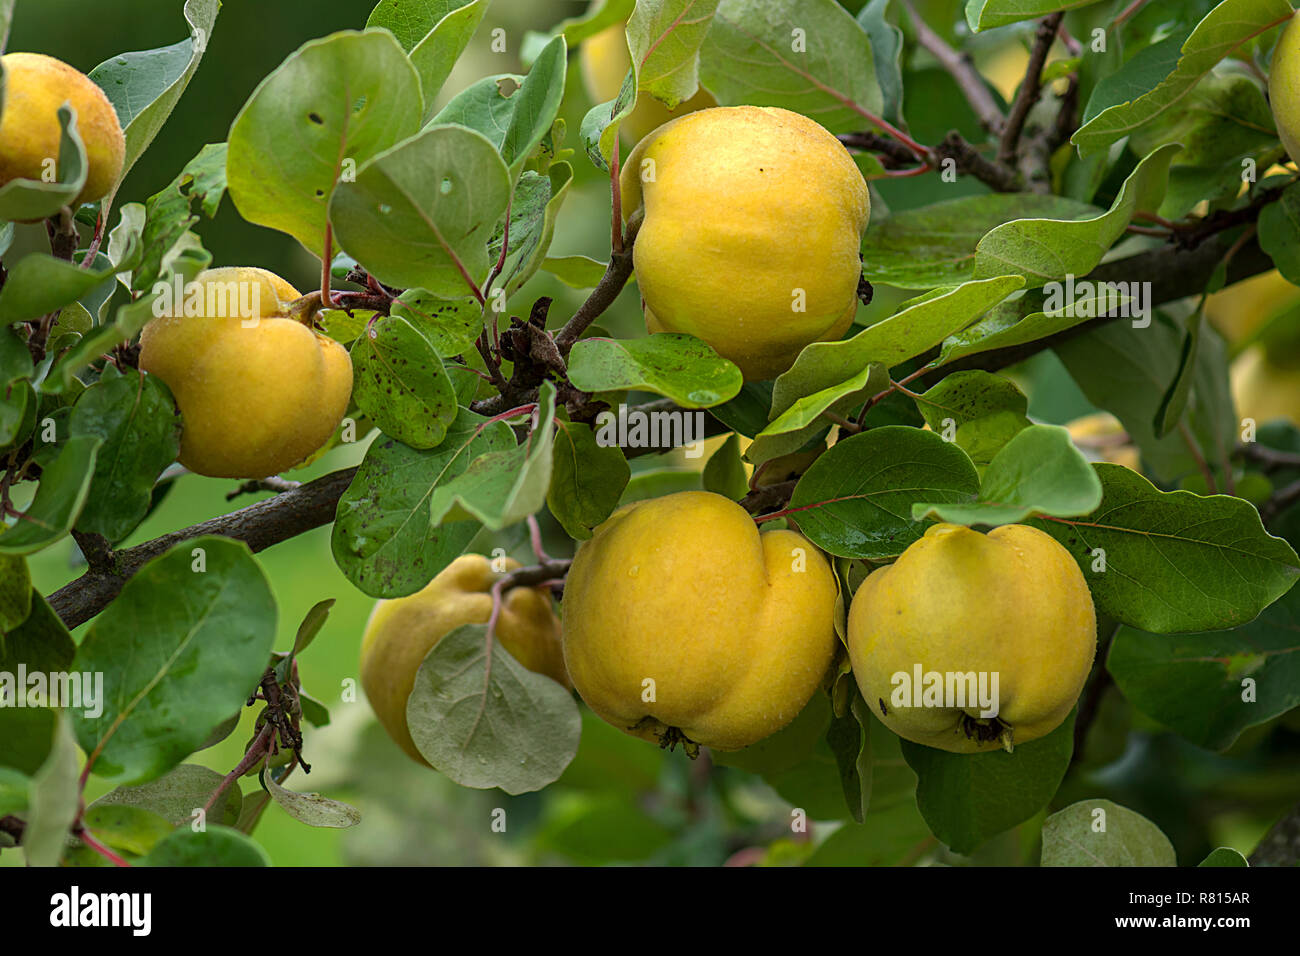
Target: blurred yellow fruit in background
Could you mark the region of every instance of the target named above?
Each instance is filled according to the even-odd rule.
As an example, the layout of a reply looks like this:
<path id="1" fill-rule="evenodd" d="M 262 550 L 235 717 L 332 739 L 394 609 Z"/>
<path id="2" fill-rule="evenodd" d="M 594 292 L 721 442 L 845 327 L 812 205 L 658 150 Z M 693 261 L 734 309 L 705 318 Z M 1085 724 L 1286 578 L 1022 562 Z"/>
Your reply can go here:
<path id="1" fill-rule="evenodd" d="M 1076 419 L 1066 426 L 1072 441 L 1090 460 L 1114 463 L 1140 472 L 1140 454 L 1132 442 L 1123 424 L 1112 414 L 1104 411 Z"/>
<path id="2" fill-rule="evenodd" d="M 1287 281 L 1278 271 L 1274 270 L 1236 283 L 1208 297 L 1205 307 L 1205 315 L 1231 345 L 1238 345 L 1261 328 L 1266 321 L 1288 308 L 1300 306 L 1300 288 Z"/>
<path id="3" fill-rule="evenodd" d="M 1285 367 L 1270 359 L 1261 346 L 1255 345 L 1243 352 L 1232 364 L 1231 379 L 1233 395 L 1239 418 L 1251 418 L 1259 425 L 1280 418 L 1300 424 L 1300 367 Z"/>

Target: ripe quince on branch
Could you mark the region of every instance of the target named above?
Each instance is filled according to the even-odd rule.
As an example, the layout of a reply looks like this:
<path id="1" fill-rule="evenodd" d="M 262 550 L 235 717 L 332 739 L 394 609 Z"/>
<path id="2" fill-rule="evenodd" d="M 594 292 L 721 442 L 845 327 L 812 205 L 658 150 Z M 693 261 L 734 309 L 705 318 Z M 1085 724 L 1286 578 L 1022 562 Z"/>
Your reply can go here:
<path id="1" fill-rule="evenodd" d="M 701 339 L 739 367 L 747 380 L 771 379 L 790 367 L 803 347 L 815 341 L 837 339 L 853 324 L 861 276 L 860 241 L 869 221 L 870 205 L 866 183 L 844 146 L 815 121 L 781 108 L 738 106 L 700 110 L 667 123 L 638 143 L 620 174 L 623 216 L 645 211 L 632 254 L 648 331 L 688 333 Z"/>
<path id="2" fill-rule="evenodd" d="M 1096 617 L 1091 595 L 1080 569 L 1067 550 L 1048 534 L 1026 525 L 1003 525 L 986 534 L 959 525 L 935 524 L 891 565 L 870 573 L 853 598 L 848 621 L 848 646 L 854 675 L 864 698 L 876 716 L 898 735 L 913 742 L 956 753 L 974 753 L 1024 743 L 1044 736 L 1062 724 L 1077 700 L 1090 671 L 1096 648 Z M 997 715 L 983 716 L 984 707 L 967 697 L 964 706 L 953 706 L 950 699 L 914 707 L 913 689 L 918 668 L 922 674 L 985 676 L 988 688 L 997 674 Z"/>
<path id="3" fill-rule="evenodd" d="M 158 376 L 171 390 L 182 416 L 180 463 L 197 474 L 226 478 L 265 478 L 298 464 L 326 443 L 347 409 L 352 387 L 352 365 L 346 349 L 290 314 L 289 304 L 303 297 L 281 277 L 260 268 L 235 267 L 209 270 L 199 275 L 189 290 L 173 302 L 168 314 L 151 320 L 141 334 L 140 369 Z"/>
<path id="4" fill-rule="evenodd" d="M 732 500 L 709 492 L 683 492 L 627 505 L 613 514 L 578 550 L 567 579 L 563 604 L 563 653 L 576 690 L 597 715 L 626 733 L 668 746 L 679 742 L 729 751 L 745 747 L 779 730 L 800 712 L 827 674 L 837 641 L 834 630 L 835 581 L 827 560 L 802 535 L 785 529 L 760 533 L 750 515 Z"/>
<path id="5" fill-rule="evenodd" d="M 62 131 L 57 112 L 66 101 L 75 111 L 77 127 L 85 147 L 88 164 L 86 183 L 74 203 L 92 202 L 105 196 L 116 184 L 124 165 L 125 141 L 116 111 L 100 87 L 79 71 L 54 57 L 31 53 L 12 53 L 0 58 L 5 72 L 3 111 L 0 115 L 0 187 L 16 179 L 50 181 L 47 175 L 59 158 Z"/>

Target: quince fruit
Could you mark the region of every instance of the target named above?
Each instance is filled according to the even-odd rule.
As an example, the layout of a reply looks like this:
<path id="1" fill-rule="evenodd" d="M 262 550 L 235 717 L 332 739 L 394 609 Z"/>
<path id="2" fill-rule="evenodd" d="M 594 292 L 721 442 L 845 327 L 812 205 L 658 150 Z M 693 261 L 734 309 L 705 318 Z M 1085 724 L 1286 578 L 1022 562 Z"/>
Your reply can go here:
<path id="1" fill-rule="evenodd" d="M 1213 326 L 1234 346 L 1244 342 L 1275 316 L 1300 304 L 1300 288 L 1283 278 L 1276 269 L 1233 284 L 1208 297 L 1205 304 L 1205 315 Z"/>
<path id="2" fill-rule="evenodd" d="M 595 713 L 624 732 L 668 747 L 682 741 L 691 754 L 699 744 L 726 751 L 743 748 L 781 729 L 799 713 L 825 677 L 835 651 L 834 608 L 838 589 L 828 562 L 801 534 L 783 529 L 760 534 L 752 518 L 737 503 L 714 493 L 689 491 L 632 503 L 616 511 L 578 550 L 568 576 L 562 605 L 564 658 L 576 689 Z"/>
<path id="3" fill-rule="evenodd" d="M 1300 163 L 1300 14 L 1294 16 L 1278 40 L 1272 58 L 1268 84 L 1270 105 L 1275 119 L 1279 136 L 1292 160 Z"/>
<path id="4" fill-rule="evenodd" d="M 13 53 L 0 58 L 5 74 L 5 90 L 0 125 L 0 187 L 15 179 L 43 181 L 50 162 L 58 163 L 62 133 L 57 110 L 66 102 L 77 112 L 76 124 L 86 150 L 88 168 L 86 182 L 74 205 L 102 199 L 116 184 L 124 166 L 125 140 L 116 111 L 100 87 L 79 71 L 54 57 L 31 53 Z"/>
<path id="5" fill-rule="evenodd" d="M 1114 415 L 1103 411 L 1078 418 L 1068 423 L 1066 427 L 1072 441 L 1090 460 L 1107 462 L 1120 465 L 1140 473 L 1140 454 L 1123 425 Z"/>
<path id="6" fill-rule="evenodd" d="M 150 321 L 141 334 L 140 369 L 158 376 L 171 389 L 183 419 L 180 463 L 197 474 L 226 478 L 260 478 L 275 475 L 299 463 L 326 443 L 347 409 L 352 387 L 352 364 L 345 348 L 290 315 L 289 304 L 302 296 L 281 278 L 261 268 L 218 268 L 202 273 L 164 315 Z"/>
<path id="7" fill-rule="evenodd" d="M 1028 742 L 1052 732 L 1067 718 L 1088 677 L 1096 649 L 1096 617 L 1091 595 L 1080 570 L 1066 549 L 1045 533 L 1022 524 L 997 527 L 986 535 L 962 526 L 936 523 L 893 563 L 870 574 L 853 597 L 848 620 L 848 647 L 854 676 L 866 702 L 885 725 L 906 740 L 955 753 L 973 753 Z"/>
<path id="8" fill-rule="evenodd" d="M 1260 344 L 1247 348 L 1231 365 L 1231 386 L 1238 414 L 1243 419 L 1250 418 L 1261 424 L 1280 418 L 1300 423 L 1300 368 L 1281 365 Z"/>
<path id="9" fill-rule="evenodd" d="M 632 253 L 649 332 L 682 332 L 696 336 L 739 367 L 747 380 L 770 379 L 789 368 L 802 348 L 814 341 L 838 339 L 850 326 L 858 306 L 858 288 L 862 273 L 859 246 L 870 216 L 868 186 L 845 148 L 825 129 L 804 116 L 779 108 L 739 106 L 699 110 L 667 123 L 642 140 L 628 157 L 621 176 L 622 210 L 628 218 L 641 208 L 645 215 Z"/>
<path id="10" fill-rule="evenodd" d="M 594 103 L 608 102 L 617 96 L 631 65 L 625 30 L 626 24 L 621 23 L 610 26 L 582 42 L 579 47 L 580 68 L 587 93 Z M 693 111 L 716 106 L 715 98 L 701 87 L 694 95 L 672 109 L 648 94 L 639 95 L 633 110 L 622 122 L 619 132 L 627 134 L 629 142 L 636 142 L 666 122 Z"/>
<path id="11" fill-rule="evenodd" d="M 434 646 L 448 633 L 466 624 L 487 624 L 492 608 L 491 587 L 498 578 L 488 558 L 477 554 L 462 554 L 418 593 L 397 599 L 378 601 L 369 619 L 362 642 L 360 672 L 362 684 L 373 711 L 390 736 L 414 761 L 428 765 L 414 744 L 406 723 L 406 707 L 421 663 Z M 494 636 L 522 666 L 571 687 L 564 666 L 560 641 L 560 625 L 553 611 L 548 589 L 517 586 L 505 594 Z M 507 571 L 519 568 L 519 563 L 507 558 L 503 563 Z"/>

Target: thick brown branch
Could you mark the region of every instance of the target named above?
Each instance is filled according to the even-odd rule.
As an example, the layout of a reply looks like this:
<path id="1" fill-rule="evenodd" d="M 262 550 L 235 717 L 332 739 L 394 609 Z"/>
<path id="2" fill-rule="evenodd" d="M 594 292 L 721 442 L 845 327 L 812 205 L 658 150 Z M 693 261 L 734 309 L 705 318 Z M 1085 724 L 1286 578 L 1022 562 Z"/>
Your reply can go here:
<path id="1" fill-rule="evenodd" d="M 1251 866 L 1294 866 L 1300 863 L 1300 804 L 1297 804 L 1274 824 L 1248 859 Z"/>
<path id="2" fill-rule="evenodd" d="M 1017 171 L 1000 163 L 991 161 L 981 156 L 974 146 L 968 142 L 956 131 L 952 131 L 933 151 L 940 161 L 950 159 L 954 162 L 957 173 L 964 175 L 972 175 L 997 192 L 1020 192 L 1023 187 L 1023 181 Z"/>
<path id="3" fill-rule="evenodd" d="M 627 225 L 622 251 L 612 253 L 605 273 L 588 298 L 559 332 L 555 336 L 556 344 L 561 355 L 565 357 L 586 329 L 609 308 L 622 291 L 633 272 L 633 252 L 636 236 L 641 223 L 640 217 L 634 217 Z"/>
<path id="4" fill-rule="evenodd" d="M 182 542 L 206 535 L 216 535 L 246 542 L 254 553 L 333 521 L 337 501 L 355 476 L 356 468 L 339 471 L 234 512 L 163 536 L 135 547 L 110 553 L 111 570 L 90 570 L 49 597 L 51 606 L 68 627 L 75 627 L 95 616 L 117 597 L 126 583 L 144 564 Z"/>

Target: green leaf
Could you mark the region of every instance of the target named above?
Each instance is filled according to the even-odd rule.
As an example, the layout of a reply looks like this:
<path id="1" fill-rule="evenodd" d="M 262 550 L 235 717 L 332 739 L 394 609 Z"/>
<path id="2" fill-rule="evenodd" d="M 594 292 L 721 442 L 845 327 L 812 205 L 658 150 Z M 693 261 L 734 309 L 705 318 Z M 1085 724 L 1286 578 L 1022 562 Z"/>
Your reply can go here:
<path id="1" fill-rule="evenodd" d="M 1211 852 L 1197 867 L 1249 867 L 1248 861 L 1239 851 L 1229 848 L 1220 847 Z"/>
<path id="2" fill-rule="evenodd" d="M 1157 635 L 1122 626 L 1112 642 L 1106 666 L 1127 699 L 1138 710 L 1203 748 L 1222 751 L 1231 746 L 1245 729 L 1264 723 L 1300 705 L 1300 652 L 1294 636 L 1300 629 L 1300 591 L 1295 588 L 1267 608 L 1255 620 L 1235 629 L 1188 634 Z"/>
<path id="3" fill-rule="evenodd" d="M 82 298 L 101 286 L 111 289 L 114 280 L 112 272 L 97 272 L 43 253 L 31 253 L 13 265 L 0 294 L 0 324 L 36 319 Z"/>
<path id="4" fill-rule="evenodd" d="M 465 128 L 450 125 L 433 127 L 370 160 L 358 170 L 355 181 L 340 183 L 330 203 L 330 216 L 340 245 L 382 282 L 403 288 L 422 287 L 446 298 L 455 298 L 482 284 L 489 270 L 488 241 L 497 222 L 505 212 L 511 196 L 510 175 L 499 153 L 483 135 Z"/>
<path id="5" fill-rule="evenodd" d="M 826 415 L 842 415 L 861 405 L 868 397 L 879 393 L 887 387 L 889 379 L 885 366 L 879 363 L 871 363 L 847 380 L 800 398 L 761 431 L 747 450 L 745 458 L 755 464 L 796 451 L 812 441 L 817 434 L 827 428 L 833 420 Z"/>
<path id="6" fill-rule="evenodd" d="M 630 466 L 618 446 L 603 446 L 597 440 L 595 434 L 587 425 L 558 419 L 555 439 L 551 480 L 547 495 L 547 506 L 567 533 L 576 540 L 585 540 L 591 537 L 594 529 L 612 513 L 630 479 Z"/>
<path id="7" fill-rule="evenodd" d="M 310 609 L 297 630 L 291 656 L 296 657 L 309 646 L 319 633 L 328 618 L 331 609 L 335 603 L 335 599 L 331 598 L 317 603 Z"/>
<path id="8" fill-rule="evenodd" d="M 868 281 L 909 289 L 930 289 L 936 286 L 959 284 L 974 278 L 977 247 L 984 236 L 998 226 L 1020 219 L 1083 220 L 1095 218 L 1100 211 L 1094 206 L 1063 197 L 1028 193 L 963 196 L 900 212 L 874 221 L 862 241 L 863 272 Z"/>
<path id="9" fill-rule="evenodd" d="M 21 622 L 0 635 L 0 673 L 8 674 L 13 681 L 21 664 L 30 673 L 52 674 L 66 671 L 73 662 L 77 648 L 67 628 L 39 592 L 32 588 L 28 578 L 27 593 L 30 610 Z M 67 702 L 44 700 L 32 704 L 42 706 L 72 706 Z M 21 698 L 27 698 L 30 687 L 19 686 L 14 689 Z"/>
<path id="10" fill-rule="evenodd" d="M 509 244 L 505 266 L 502 271 L 506 298 L 512 296 L 538 270 L 551 243 L 556 219 L 572 181 L 572 168 L 567 162 L 553 163 L 545 176 L 530 170 L 524 172 L 516 188 L 511 206 Z M 489 245 L 489 258 L 496 260 L 500 255 L 504 232 L 497 231 Z M 493 294 L 492 299 L 494 310 L 502 305 Z"/>
<path id="11" fill-rule="evenodd" d="M 1163 200 L 1168 180 L 1170 162 L 1181 149 L 1180 144 L 1167 144 L 1144 158 L 1128 177 L 1110 209 L 1098 218 L 1084 220 L 1022 219 L 996 227 L 981 239 L 976 249 L 975 276 L 979 278 L 1012 274 L 1024 275 L 1033 287 L 1071 276 L 1085 276 L 1096 267 L 1113 244 L 1124 235 L 1136 212 L 1158 208 Z"/>
<path id="12" fill-rule="evenodd" d="M 1181 428 L 1162 439 L 1155 438 L 1155 423 L 1162 399 L 1185 359 L 1183 336 L 1176 323 L 1157 313 L 1150 327 L 1140 330 L 1124 322 L 1109 322 L 1060 343 L 1054 350 L 1090 403 L 1115 415 L 1140 451 L 1144 464 L 1160 482 L 1172 484 L 1201 470 Z M 1238 423 L 1229 391 L 1225 346 L 1217 335 L 1201 335 L 1195 357 L 1195 373 L 1184 423 L 1203 456 L 1221 471 L 1223 456 L 1236 444 Z"/>
<path id="13" fill-rule="evenodd" d="M 961 330 L 1023 286 L 1023 280 L 1016 275 L 968 282 L 953 288 L 940 288 L 903 304 L 895 314 L 842 341 L 812 343 L 802 350 L 791 368 L 777 378 L 773 393 L 772 413 L 781 414 L 791 407 L 796 400 L 850 379 L 872 363 L 881 363 L 887 368 L 892 368 L 935 347 L 950 335 Z"/>
<path id="14" fill-rule="evenodd" d="M 358 810 L 342 802 L 323 797 L 317 793 L 301 793 L 287 790 L 279 785 L 269 773 L 262 773 L 262 780 L 268 792 L 287 814 L 300 822 L 310 826 L 328 828 L 348 828 L 361 823 L 361 815 Z"/>
<path id="15" fill-rule="evenodd" d="M 876 78 L 881 90 L 883 117 L 896 125 L 901 124 L 904 94 L 901 60 L 904 43 L 903 31 L 888 21 L 887 16 L 891 0 L 869 0 L 858 13 L 856 19 L 868 35 L 872 47 Z"/>
<path id="16" fill-rule="evenodd" d="M 258 86 L 233 123 L 229 135 L 227 169 L 230 195 L 244 220 L 290 234 L 316 255 L 322 254 L 328 211 L 343 173 L 342 159 L 361 165 L 418 131 L 423 102 L 415 69 L 391 35 L 383 31 L 343 32 L 307 43 L 292 54 Z"/>
<path id="17" fill-rule="evenodd" d="M 981 471 L 1011 438 L 1030 425 L 1027 415 L 1028 399 L 1016 384 L 1009 379 L 980 370 L 968 370 L 948 375 L 916 400 L 917 407 L 931 429 L 946 439 L 950 438 L 966 452 Z"/>
<path id="18" fill-rule="evenodd" d="M 60 539 L 71 530 L 81 511 L 89 491 L 101 441 L 97 436 L 83 435 L 69 438 L 62 446 L 53 462 L 43 471 L 35 498 L 17 523 L 0 532 L 0 553 L 27 554 L 37 551 Z"/>
<path id="19" fill-rule="evenodd" d="M 28 776 L 36 773 L 49 757 L 55 732 L 57 712 L 46 708 L 24 708 L 2 707 L 0 711 L 0 768 L 12 768 Z"/>
<path id="20" fill-rule="evenodd" d="M 25 558 L 21 556 L 0 554 L 0 649 L 4 648 L 4 634 L 13 630 L 29 618 L 33 605 L 33 596 L 30 573 Z"/>
<path id="21" fill-rule="evenodd" d="M 861 824 L 847 824 L 836 829 L 813 853 L 805 862 L 805 866 L 857 867 L 868 866 L 902 866 L 911 864 L 917 853 L 917 848 L 932 845 L 935 841 L 914 802 L 904 802 L 885 810 L 869 814 Z"/>
<path id="22" fill-rule="evenodd" d="M 1187 319 L 1187 333 L 1184 337 L 1177 374 L 1162 395 L 1154 424 L 1154 434 L 1157 439 L 1163 439 L 1181 423 L 1185 416 L 1197 370 L 1199 346 L 1204 319 L 1203 314 L 1204 300 Z"/>
<path id="23" fill-rule="evenodd" d="M 386 28 L 392 32 L 408 55 L 418 75 L 423 97 L 425 116 L 431 113 L 435 98 L 484 17 L 490 0 L 380 0 L 367 20 L 367 28 Z"/>
<path id="24" fill-rule="evenodd" d="M 841 717 L 833 717 L 827 735 L 827 742 L 835 755 L 844 794 L 850 813 L 855 821 L 863 823 L 869 809 L 872 785 L 872 762 L 871 737 L 863 718 L 869 712 L 859 692 L 851 688 L 852 700 L 850 712 Z"/>
<path id="25" fill-rule="evenodd" d="M 544 506 L 551 481 L 554 440 L 552 422 L 554 416 L 556 389 L 548 380 L 541 386 L 529 433 L 523 443 L 498 451 L 489 451 L 478 457 L 460 474 L 434 487 L 429 504 L 429 519 L 432 527 L 438 524 L 459 505 L 456 513 L 467 512 L 492 530 L 501 530 L 540 510 Z"/>
<path id="26" fill-rule="evenodd" d="M 57 865 L 65 850 L 69 829 L 76 818 L 80 804 L 80 790 L 78 778 L 78 753 L 66 716 L 60 715 L 57 719 L 50 755 L 32 778 L 29 789 L 29 811 L 23 841 L 23 850 L 28 866 L 48 867 Z"/>
<path id="27" fill-rule="evenodd" d="M 200 537 L 183 543 L 148 563 L 128 581 L 118 598 L 92 622 L 74 661 L 75 670 L 104 673 L 105 713 L 95 718 L 72 715 L 79 742 L 88 753 L 98 752 L 93 771 L 105 779 L 128 784 L 142 783 L 170 770 L 201 745 L 214 727 L 247 700 L 266 668 L 276 633 L 276 606 L 265 574 L 244 544 L 218 537 Z"/>
<path id="28" fill-rule="evenodd" d="M 347 578 L 363 592 L 375 597 L 396 598 L 419 590 L 465 549 L 480 526 L 472 520 L 431 525 L 430 500 L 436 488 L 462 474 L 473 460 L 486 453 L 513 448 L 516 442 L 509 426 L 502 422 L 486 425 L 486 419 L 461 408 L 441 446 L 419 451 L 392 439 L 378 439 L 371 444 L 353 482 L 340 500 L 331 540 L 334 558 Z"/>
<path id="29" fill-rule="evenodd" d="M 1087 460 L 1072 442 L 1067 429 L 1058 426 L 1032 425 L 1019 432 L 993 458 L 983 476 L 978 500 L 972 503 L 940 504 L 919 503 L 913 505 L 912 514 L 918 520 L 929 517 L 958 524 L 1000 525 L 1020 523 L 1031 515 L 1075 517 L 1092 513 L 1102 500 L 1102 484 Z"/>
<path id="30" fill-rule="evenodd" d="M 449 300 L 440 298 L 424 289 L 409 289 L 392 304 L 391 315 L 404 319 L 417 329 L 441 357 L 446 358 L 462 354 L 472 349 L 483 327 L 482 309 L 477 302 L 467 298 Z"/>
<path id="31" fill-rule="evenodd" d="M 1259 244 L 1270 257 L 1277 268 L 1287 280 L 1293 283 L 1300 282 L 1300 184 L 1293 184 L 1284 191 L 1277 201 L 1268 204 L 1261 210 L 1258 223 Z"/>
<path id="32" fill-rule="evenodd" d="M 1068 10 L 1096 3 L 1098 0 L 966 0 L 965 14 L 968 25 L 974 33 L 1047 15 L 1060 10 Z"/>
<path id="33" fill-rule="evenodd" d="M 486 625 L 463 625 L 441 639 L 423 660 L 407 703 L 407 723 L 416 746 L 429 763 L 458 784 L 478 789 L 499 788 L 512 795 L 539 790 L 558 778 L 577 752 L 581 725 L 579 711 L 572 694 L 556 681 L 523 668 L 497 641 L 486 642 Z"/>
<path id="34" fill-rule="evenodd" d="M 9 382 L 0 393 L 0 452 L 16 449 L 24 443 L 34 430 L 38 400 L 35 390 L 30 383 L 22 379 Z"/>
<path id="35" fill-rule="evenodd" d="M 1072 753 L 1074 713 L 1046 737 L 1016 745 L 1013 754 L 1000 750 L 974 754 L 957 754 L 903 741 L 902 755 L 918 776 L 917 805 L 934 835 L 958 853 L 968 855 L 992 837 L 1030 818 L 1049 803 L 1063 780 Z"/>
<path id="36" fill-rule="evenodd" d="M 736 751 L 709 751 L 714 763 L 766 776 L 782 773 L 809 760 L 820 743 L 824 742 L 832 717 L 829 699 L 825 694 L 816 692 L 792 722 L 763 740 Z"/>
<path id="37" fill-rule="evenodd" d="M 95 67 L 88 76 L 101 87 L 116 110 L 126 141 L 125 158 L 120 183 L 153 141 L 178 103 L 208 47 L 221 4 L 218 0 L 186 0 L 183 10 L 191 35 L 179 43 L 158 49 L 120 54 Z"/>
<path id="38" fill-rule="evenodd" d="M 181 248 L 191 227 L 199 220 L 191 211 L 196 199 L 208 219 L 214 216 L 226 189 L 227 147 L 225 143 L 206 145 L 185 167 L 171 184 L 148 200 L 144 208 L 144 220 L 136 237 L 133 231 L 134 225 L 124 208 L 119 229 L 115 229 L 110 244 L 110 257 L 119 269 L 132 268 L 131 289 L 141 292 L 149 290 L 164 272 L 171 257 Z M 113 241 L 127 245 L 119 251 Z M 133 235 L 136 241 L 135 249 L 130 248 Z"/>
<path id="39" fill-rule="evenodd" d="M 1082 519 L 1030 519 L 1027 523 L 1053 536 L 1073 554 L 1088 581 L 1099 612 L 1131 626 L 1158 633 L 1198 631 L 1234 627 L 1248 622 L 1290 589 L 1300 571 L 1300 559 L 1286 541 L 1267 534 L 1254 507 L 1243 499 L 1222 495 L 1203 497 L 1184 491 L 1161 492 L 1142 476 L 1118 465 L 1095 464 L 1103 489 L 1103 501 L 1095 513 Z M 1104 551 L 1104 567 L 1094 550 Z"/>
<path id="40" fill-rule="evenodd" d="M 675 333 L 659 333 L 638 339 L 621 340 L 599 337 L 584 339 L 575 344 L 569 357 L 569 378 L 573 385 L 582 390 L 593 392 L 633 389 L 648 391 L 665 396 L 685 408 L 704 408 L 724 402 L 739 394 L 743 381 L 739 368 L 721 357 L 706 343 L 690 335 Z"/>
<path id="41" fill-rule="evenodd" d="M 699 51 L 712 24 L 719 0 L 639 0 L 628 21 L 626 33 L 630 52 L 637 78 L 637 92 L 649 94 L 672 109 L 695 94 L 699 86 Z"/>
<path id="42" fill-rule="evenodd" d="M 263 867 L 272 865 L 263 847 L 239 831 L 227 827 L 212 825 L 200 833 L 187 829 L 178 829 L 158 843 L 148 855 L 138 862 L 137 866 L 156 867 Z"/>
<path id="43" fill-rule="evenodd" d="M 931 433 L 905 426 L 885 426 L 839 441 L 813 463 L 795 488 L 789 507 L 798 510 L 800 529 L 814 544 L 834 555 L 879 560 L 897 556 L 922 536 L 929 523 L 912 518 L 912 505 L 917 501 L 955 502 L 968 500 L 979 491 L 979 477 L 968 456 L 958 447 Z"/>
<path id="44" fill-rule="evenodd" d="M 1091 799 L 1075 803 L 1049 816 L 1043 824 L 1041 866 L 1125 866 L 1173 867 L 1177 865 L 1176 853 L 1170 841 L 1157 826 L 1138 813 L 1105 799 Z"/>
<path id="45" fill-rule="evenodd" d="M 0 221 L 37 222 L 58 212 L 63 206 L 71 204 L 84 188 L 88 166 L 84 144 L 77 127 L 75 111 L 66 104 L 58 108 L 58 118 L 62 129 L 57 167 L 58 179 L 53 182 L 24 179 L 14 179 L 0 186 Z M 3 92 L 3 67 L 0 63 L 0 92 Z"/>
<path id="46" fill-rule="evenodd" d="M 80 531 L 102 535 L 112 544 L 123 539 L 141 522 L 150 508 L 155 480 L 178 455 L 180 443 L 180 419 L 169 390 L 157 376 L 145 376 L 132 369 L 125 374 L 106 369 L 99 382 L 84 391 L 75 404 L 70 419 L 70 435 L 97 438 L 103 441 L 96 456 L 87 505 L 76 522 Z"/>
<path id="47" fill-rule="evenodd" d="M 1176 107 L 1216 64 L 1249 40 L 1290 19 L 1294 12 L 1287 0 L 1222 0 L 1196 27 L 1183 45 L 1177 67 L 1154 87 L 1130 101 L 1107 108 L 1077 130 L 1071 140 L 1083 157 L 1103 150 L 1164 111 Z"/>
<path id="48" fill-rule="evenodd" d="M 515 95 L 511 98 L 513 109 L 499 146 L 501 154 L 509 169 L 512 182 L 517 182 L 525 163 L 550 130 L 558 114 L 565 88 L 567 46 L 563 36 L 557 36 L 541 52 Z"/>
<path id="49" fill-rule="evenodd" d="M 455 395 L 438 353 L 413 325 L 400 316 L 388 316 L 368 325 L 353 345 L 351 353 L 354 370 L 353 400 L 383 432 L 414 448 L 433 448 L 443 441 L 449 424 L 455 419 L 458 409 Z"/>
<path id="50" fill-rule="evenodd" d="M 195 814 L 204 807 L 223 781 L 224 775 L 206 767 L 188 763 L 177 766 L 162 776 L 138 786 L 119 786 L 92 803 L 87 811 L 112 806 L 124 806 L 144 809 L 156 814 L 173 826 L 187 828 L 194 822 Z M 232 785 L 214 806 L 206 819 L 208 823 L 233 825 L 239 818 L 242 805 L 242 794 L 238 785 Z"/>
<path id="51" fill-rule="evenodd" d="M 578 289 L 594 288 L 598 284 L 605 273 L 607 264 L 585 256 L 574 255 L 559 257 L 546 257 L 540 265 L 541 270 L 553 275 L 566 285 Z"/>
<path id="52" fill-rule="evenodd" d="M 139 856 L 145 855 L 160 841 L 172 832 L 173 826 L 161 816 L 149 810 L 138 807 L 118 805 L 99 805 L 88 808 L 83 818 L 83 822 L 99 841 L 119 850 Z"/>
<path id="53" fill-rule="evenodd" d="M 748 480 L 740 453 L 738 436 L 733 433 L 727 437 L 722 446 L 716 450 L 706 463 L 702 473 L 702 478 L 704 489 L 734 500 L 738 500 L 746 495 L 749 489 Z"/>
<path id="54" fill-rule="evenodd" d="M 738 394 L 729 401 L 711 408 L 710 414 L 732 430 L 744 436 L 752 438 L 765 428 L 769 419 L 769 410 L 772 404 L 774 381 L 745 383 Z"/>
<path id="55" fill-rule="evenodd" d="M 724 106 L 744 104 L 781 107 L 809 116 L 833 133 L 861 130 L 872 125 L 869 113 L 879 117 L 885 107 L 869 35 L 851 14 L 833 0 L 722 0 L 700 53 L 700 75 L 705 85 Z M 793 50 L 801 36 L 804 42 Z"/>

